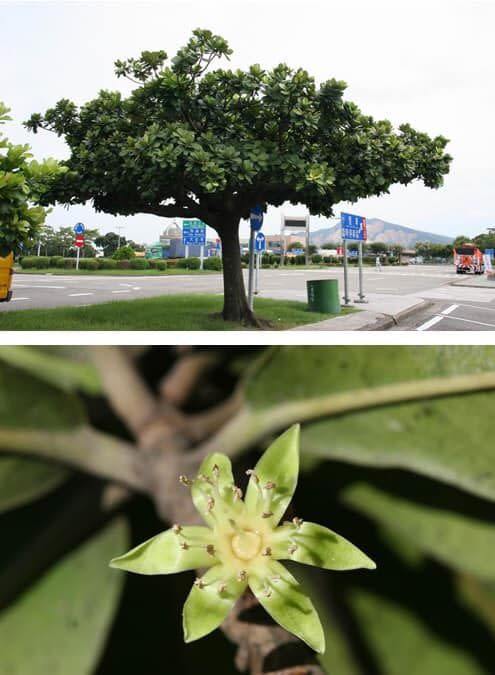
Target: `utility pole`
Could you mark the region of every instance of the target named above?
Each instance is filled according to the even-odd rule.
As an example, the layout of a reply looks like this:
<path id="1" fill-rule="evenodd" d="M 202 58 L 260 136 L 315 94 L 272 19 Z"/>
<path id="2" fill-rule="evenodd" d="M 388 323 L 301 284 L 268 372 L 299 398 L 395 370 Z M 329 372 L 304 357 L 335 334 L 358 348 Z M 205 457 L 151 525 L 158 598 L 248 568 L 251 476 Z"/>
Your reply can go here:
<path id="1" fill-rule="evenodd" d="M 120 225 L 118 226 L 116 226 L 116 228 L 118 231 L 118 244 L 117 248 L 120 248 L 121 234 L 121 232 L 124 228 L 124 226 Z"/>

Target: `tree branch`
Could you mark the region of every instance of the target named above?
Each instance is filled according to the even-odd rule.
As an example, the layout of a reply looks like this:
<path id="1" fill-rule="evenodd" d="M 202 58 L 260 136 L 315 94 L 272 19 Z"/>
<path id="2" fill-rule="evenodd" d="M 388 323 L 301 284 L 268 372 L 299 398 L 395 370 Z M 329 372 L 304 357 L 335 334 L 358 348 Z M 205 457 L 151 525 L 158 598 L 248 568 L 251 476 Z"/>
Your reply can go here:
<path id="1" fill-rule="evenodd" d="M 119 440 L 112 436 L 99 432 L 88 426 L 82 426 L 69 431 L 36 430 L 0 428 L 0 452 L 32 456 L 67 465 L 98 477 L 121 483 L 135 490 L 141 491 L 146 490 L 138 455 L 132 445 Z"/>

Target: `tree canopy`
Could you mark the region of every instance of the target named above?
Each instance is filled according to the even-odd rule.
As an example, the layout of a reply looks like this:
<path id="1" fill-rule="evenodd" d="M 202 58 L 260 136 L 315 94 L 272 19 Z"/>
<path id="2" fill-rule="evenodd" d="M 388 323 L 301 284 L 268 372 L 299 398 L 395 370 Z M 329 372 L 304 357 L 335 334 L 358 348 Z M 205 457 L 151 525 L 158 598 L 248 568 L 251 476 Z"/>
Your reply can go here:
<path id="1" fill-rule="evenodd" d="M 429 188 L 439 188 L 452 160 L 445 152 L 447 141 L 442 135 L 433 138 L 403 123 L 396 132 L 390 122 L 364 115 L 354 103 L 344 100 L 345 82 L 332 78 L 318 85 L 304 68 L 293 69 L 283 63 L 268 71 L 256 63 L 246 70 L 210 69 L 213 60 L 233 54 L 225 39 L 199 28 L 166 67 L 167 53 L 143 51 L 140 57 L 116 62 L 116 74 L 131 79 L 137 86 L 127 98 L 118 92 L 103 91 L 80 108 L 65 98 L 43 114 L 34 114 L 25 125 L 34 132 L 46 128 L 65 138 L 70 150 L 67 171 L 44 197 L 46 203 L 79 204 L 91 200 L 96 210 L 123 215 L 146 213 L 169 217 L 199 218 L 214 228 L 222 240 L 224 263 L 225 319 L 250 320 L 240 262 L 238 224 L 254 205 L 305 204 L 312 214 L 332 216 L 335 203 L 384 194 L 395 183 L 407 184 L 419 179 Z"/>
<path id="2" fill-rule="evenodd" d="M 20 245 L 35 237 L 46 216 L 46 210 L 37 204 L 43 198 L 43 194 L 47 190 L 49 182 L 66 170 L 54 159 L 48 159 L 42 162 L 31 160 L 32 155 L 28 145 L 14 145 L 0 132 L 0 249 L 4 251 L 16 250 Z M 9 109 L 0 101 L 0 125 L 10 120 Z"/>

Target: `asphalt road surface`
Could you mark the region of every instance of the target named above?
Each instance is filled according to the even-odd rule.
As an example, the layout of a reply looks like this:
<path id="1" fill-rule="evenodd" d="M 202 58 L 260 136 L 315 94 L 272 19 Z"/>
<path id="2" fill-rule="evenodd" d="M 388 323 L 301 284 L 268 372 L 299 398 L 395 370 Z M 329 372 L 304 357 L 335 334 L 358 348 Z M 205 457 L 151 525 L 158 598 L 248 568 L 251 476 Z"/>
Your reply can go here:
<path id="1" fill-rule="evenodd" d="M 425 299 L 431 303 L 428 307 L 403 320 L 392 330 L 495 330 L 495 289 L 453 286 L 452 283 L 459 280 L 450 265 L 384 268 L 379 273 L 373 268 L 364 268 L 365 293 L 377 296 L 406 296 Z M 106 302 L 181 293 L 223 293 L 222 274 L 196 275 L 144 276 L 62 276 L 39 274 L 16 274 L 13 283 L 14 296 L 11 303 L 0 303 L 0 312 L 33 308 L 48 308 L 64 306 L 78 306 Z M 339 288 L 343 294 L 343 272 L 341 268 L 317 269 L 290 269 L 283 270 L 260 270 L 260 297 L 306 301 L 306 280 L 318 278 L 338 278 Z M 351 299 L 356 297 L 358 285 L 357 269 L 351 268 L 349 274 Z"/>

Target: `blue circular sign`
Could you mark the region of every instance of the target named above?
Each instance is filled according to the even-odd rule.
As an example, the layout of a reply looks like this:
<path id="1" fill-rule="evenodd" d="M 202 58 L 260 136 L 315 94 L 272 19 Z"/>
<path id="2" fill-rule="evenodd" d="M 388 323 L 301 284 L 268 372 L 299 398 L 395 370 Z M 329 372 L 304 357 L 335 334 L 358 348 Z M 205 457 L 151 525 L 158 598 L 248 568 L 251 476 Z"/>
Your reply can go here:
<path id="1" fill-rule="evenodd" d="M 78 224 L 77 222 L 73 229 L 75 234 L 81 235 L 82 234 L 85 232 L 85 228 L 84 224 L 79 222 Z"/>
<path id="2" fill-rule="evenodd" d="M 263 222 L 263 208 L 260 206 L 256 206 L 250 209 L 250 225 L 252 230 L 257 231 L 261 229 Z"/>

